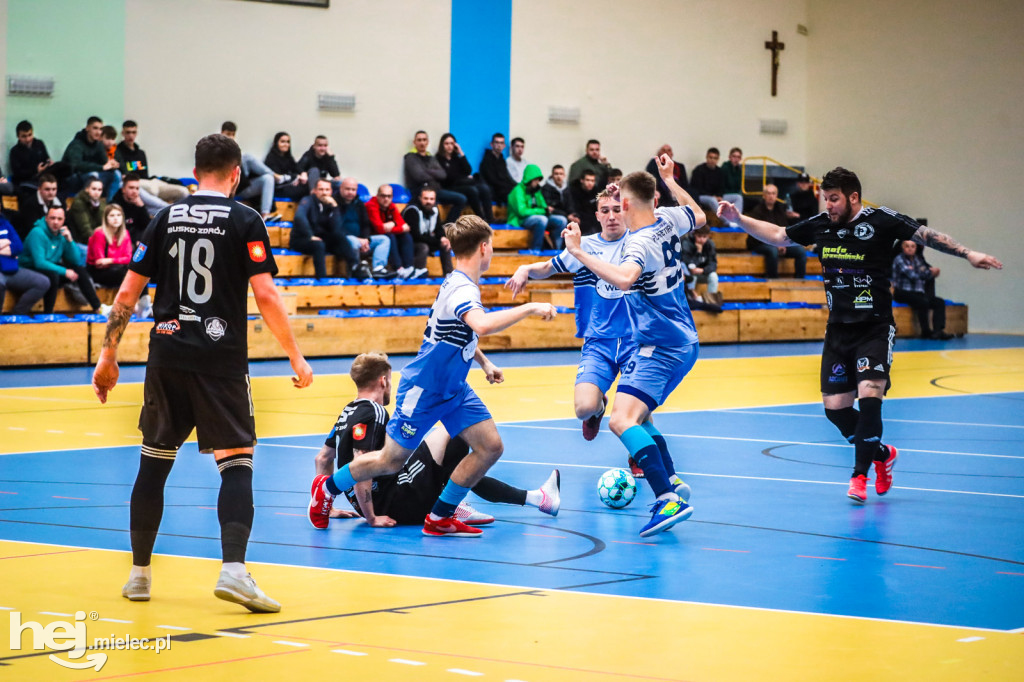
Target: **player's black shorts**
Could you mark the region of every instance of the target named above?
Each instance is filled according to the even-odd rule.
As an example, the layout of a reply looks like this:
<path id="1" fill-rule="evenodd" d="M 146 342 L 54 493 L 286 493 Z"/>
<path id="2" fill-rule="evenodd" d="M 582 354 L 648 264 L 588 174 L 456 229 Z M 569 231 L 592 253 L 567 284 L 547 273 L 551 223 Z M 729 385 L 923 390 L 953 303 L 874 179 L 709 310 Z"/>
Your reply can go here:
<path id="1" fill-rule="evenodd" d="M 215 450 L 251 447 L 256 443 L 254 413 L 248 374 L 235 377 L 216 376 L 162 367 L 147 367 L 144 389 L 144 403 L 140 414 L 139 427 L 147 444 L 178 450 L 195 427 L 200 452 L 210 452 Z"/>
<path id="2" fill-rule="evenodd" d="M 445 450 L 442 465 L 435 462 L 425 442 L 421 443 L 396 475 L 377 481 L 378 487 L 373 496 L 375 514 L 392 517 L 398 525 L 418 525 L 423 523 L 455 468 L 469 452 L 469 446 L 461 438 L 452 438 Z"/>
<path id="3" fill-rule="evenodd" d="M 827 324 L 820 373 L 822 394 L 836 394 L 856 391 L 859 381 L 884 379 L 886 383 L 885 392 L 891 387 L 890 374 L 895 327 L 891 321 Z"/>

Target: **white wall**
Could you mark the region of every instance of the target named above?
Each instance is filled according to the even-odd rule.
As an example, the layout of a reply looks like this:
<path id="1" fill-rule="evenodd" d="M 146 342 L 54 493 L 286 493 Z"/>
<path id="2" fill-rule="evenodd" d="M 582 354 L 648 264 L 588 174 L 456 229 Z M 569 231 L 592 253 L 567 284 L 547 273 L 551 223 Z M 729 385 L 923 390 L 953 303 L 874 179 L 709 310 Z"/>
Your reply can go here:
<path id="1" fill-rule="evenodd" d="M 951 234 L 967 246 L 999 256 L 1007 266 L 1001 273 L 972 270 L 965 261 L 937 254 L 928 258 L 943 271 L 937 286 L 939 295 L 970 304 L 970 330 L 1024 332 L 1024 277 L 1024 241 L 1019 209 L 1024 175 L 1024 42 L 1019 33 L 1024 17 L 1024 4 L 1016 0 L 980 0 L 968 6 L 952 0 L 893 2 L 886 0 L 809 0 L 810 64 L 808 162 L 818 175 L 839 164 L 859 173 L 866 198 L 915 217 L 928 217 L 930 227 Z"/>
<path id="2" fill-rule="evenodd" d="M 766 3 L 746 0 L 590 0 L 586 3 L 514 0 L 513 11 L 510 135 L 525 137 L 527 160 L 539 163 L 546 174 L 554 162 L 566 164 L 581 156 L 587 138 L 599 138 L 610 162 L 627 172 L 644 167 L 659 146 L 668 141 L 688 171 L 703 161 L 706 148 L 718 146 L 725 156 L 731 146 L 740 146 L 748 156 L 770 156 L 786 163 L 802 164 L 806 157 L 807 39 L 796 33 L 797 23 L 806 23 L 806 0 L 777 0 L 766 12 Z M 778 97 L 770 95 L 771 53 L 763 47 L 775 29 L 786 46 L 781 55 Z M 549 105 L 579 106 L 582 118 L 578 127 L 547 123 Z M 761 118 L 787 119 L 788 133 L 782 136 L 761 135 L 758 126 Z"/>
<path id="3" fill-rule="evenodd" d="M 447 129 L 449 105 L 450 3 L 445 1 L 389 0 L 335 0 L 327 10 L 233 0 L 127 0 L 126 33 L 125 116 L 140 123 L 139 141 L 158 175 L 190 175 L 195 141 L 229 119 L 239 125 L 238 141 L 244 150 L 263 159 L 277 130 L 291 133 L 296 160 L 318 134 L 327 134 L 343 174 L 352 174 L 369 186 L 385 182 L 401 182 L 401 157 L 411 146 L 412 133 L 423 127 L 435 140 Z M 354 113 L 320 113 L 316 108 L 317 91 L 356 93 L 358 107 Z"/>

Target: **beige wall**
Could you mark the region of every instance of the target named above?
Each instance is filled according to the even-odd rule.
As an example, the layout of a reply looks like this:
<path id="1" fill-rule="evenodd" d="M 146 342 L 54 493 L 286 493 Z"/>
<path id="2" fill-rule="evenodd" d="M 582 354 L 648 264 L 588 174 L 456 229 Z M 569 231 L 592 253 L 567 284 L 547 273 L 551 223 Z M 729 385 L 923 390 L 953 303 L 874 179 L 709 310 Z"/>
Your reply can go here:
<path id="1" fill-rule="evenodd" d="M 806 157 L 807 39 L 796 33 L 797 24 L 806 22 L 806 0 L 781 0 L 768 4 L 751 0 L 591 0 L 585 3 L 514 0 L 513 11 L 510 135 L 525 137 L 527 160 L 539 163 L 546 173 L 554 162 L 570 162 L 582 155 L 586 139 L 599 138 L 609 161 L 627 171 L 643 167 L 661 144 L 668 142 L 689 170 L 702 161 L 707 146 L 742 147 L 746 154 L 769 156 L 800 165 Z M 763 46 L 775 29 L 786 48 L 781 54 L 778 97 L 770 97 L 771 54 Z M 582 116 L 579 126 L 547 123 L 548 106 L 579 106 Z M 786 119 L 790 125 L 786 136 L 761 135 L 758 126 L 761 118 Z"/>
<path id="2" fill-rule="evenodd" d="M 809 0 L 808 164 L 818 174 L 840 164 L 860 175 L 867 199 L 916 217 L 927 216 L 931 227 L 951 234 L 970 247 L 1000 256 L 1007 268 L 1001 273 L 972 270 L 964 261 L 937 254 L 928 259 L 943 270 L 938 283 L 939 295 L 970 304 L 971 331 L 1024 331 L 1024 277 L 1024 243 L 1020 210 L 1024 172 L 1024 41 L 1020 36 L 1024 6 L 1019 0 L 981 0 L 970 5 L 950 0 L 892 2 L 885 0 Z"/>
<path id="3" fill-rule="evenodd" d="M 139 121 L 140 142 L 157 174 L 190 174 L 193 142 L 206 133 L 217 132 L 222 121 L 229 118 L 239 125 L 238 141 L 244 150 L 263 159 L 277 130 L 291 133 L 296 160 L 318 134 L 327 134 L 343 174 L 354 174 L 367 185 L 401 181 L 401 157 L 411 146 L 412 135 L 419 127 L 428 130 L 434 139 L 447 129 L 449 104 L 450 3 L 442 1 L 392 0 L 346 0 L 333 2 L 328 10 L 233 0 L 127 0 L 125 116 Z M 317 91 L 356 93 L 357 107 L 354 113 L 320 113 L 315 106 Z"/>

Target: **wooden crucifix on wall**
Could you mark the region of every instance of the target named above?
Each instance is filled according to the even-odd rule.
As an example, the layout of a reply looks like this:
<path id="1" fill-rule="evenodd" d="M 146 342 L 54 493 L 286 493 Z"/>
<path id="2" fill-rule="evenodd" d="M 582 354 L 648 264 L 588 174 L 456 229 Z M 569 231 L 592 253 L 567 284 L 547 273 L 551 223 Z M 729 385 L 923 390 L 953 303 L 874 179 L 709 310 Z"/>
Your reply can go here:
<path id="1" fill-rule="evenodd" d="M 773 97 L 777 96 L 777 77 L 780 60 L 779 53 L 785 49 L 785 44 L 778 41 L 778 32 L 773 30 L 772 35 L 772 41 L 765 41 L 765 48 L 772 52 L 772 67 L 771 94 Z"/>

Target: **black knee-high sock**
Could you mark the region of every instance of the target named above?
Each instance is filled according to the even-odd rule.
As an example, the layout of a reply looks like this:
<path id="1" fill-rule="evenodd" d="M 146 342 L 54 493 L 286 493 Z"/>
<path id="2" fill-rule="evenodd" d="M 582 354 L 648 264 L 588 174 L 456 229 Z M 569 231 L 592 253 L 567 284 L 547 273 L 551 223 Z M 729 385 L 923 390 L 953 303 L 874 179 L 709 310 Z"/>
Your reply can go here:
<path id="1" fill-rule="evenodd" d="M 854 407 L 850 406 L 836 410 L 826 408 L 825 411 L 826 416 L 838 429 L 846 440 L 852 444 L 857 427 L 860 415 Z"/>
<path id="2" fill-rule="evenodd" d="M 132 491 L 130 507 L 130 534 L 134 566 L 149 566 L 163 511 L 165 483 L 173 465 L 177 450 L 143 443 L 138 474 Z"/>
<path id="3" fill-rule="evenodd" d="M 522 506 L 526 504 L 527 491 L 513 487 L 497 479 L 485 476 L 471 490 L 486 501 L 511 504 Z"/>
<path id="4" fill-rule="evenodd" d="M 254 515 L 252 487 L 253 466 L 251 454 L 241 454 L 228 457 L 218 462 L 222 480 L 218 501 L 218 518 L 220 523 L 223 561 L 227 563 L 244 563 L 248 539 L 250 534 Z"/>
<path id="5" fill-rule="evenodd" d="M 882 400 L 878 398 L 859 398 L 860 415 L 854 437 L 855 453 L 855 460 L 854 475 L 867 475 L 872 461 L 876 459 L 881 447 L 881 440 L 883 428 L 882 417 Z"/>

